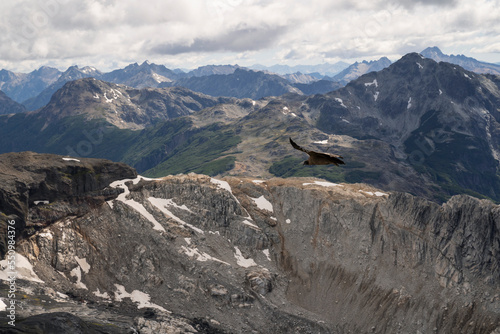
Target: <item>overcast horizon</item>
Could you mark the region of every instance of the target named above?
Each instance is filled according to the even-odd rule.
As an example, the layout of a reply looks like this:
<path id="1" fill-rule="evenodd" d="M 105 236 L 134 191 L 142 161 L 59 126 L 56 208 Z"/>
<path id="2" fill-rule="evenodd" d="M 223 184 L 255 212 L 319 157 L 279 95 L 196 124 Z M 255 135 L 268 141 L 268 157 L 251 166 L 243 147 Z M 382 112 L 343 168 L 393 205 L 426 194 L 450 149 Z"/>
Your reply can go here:
<path id="1" fill-rule="evenodd" d="M 204 65 L 237 64 L 241 66 L 260 64 L 267 66 L 278 64 L 293 66 L 371 60 L 387 57 L 393 61 L 410 52 L 420 52 L 428 47 L 437 46 L 446 54 L 461 54 L 487 62 L 500 63 L 500 0 L 467 1 L 463 0 L 398 0 L 391 3 L 364 0 L 353 3 L 343 0 L 338 1 L 312 0 L 306 2 L 295 0 L 284 1 L 248 0 L 194 0 L 182 2 L 167 0 L 153 0 L 145 2 L 108 0 L 49 0 L 42 3 L 32 0 L 0 3 L 0 26 L 3 32 L 0 38 L 0 68 L 18 72 L 30 72 L 42 66 L 49 66 L 64 70 L 73 65 L 95 67 L 104 72 L 147 60 L 173 68 L 193 69 Z"/>

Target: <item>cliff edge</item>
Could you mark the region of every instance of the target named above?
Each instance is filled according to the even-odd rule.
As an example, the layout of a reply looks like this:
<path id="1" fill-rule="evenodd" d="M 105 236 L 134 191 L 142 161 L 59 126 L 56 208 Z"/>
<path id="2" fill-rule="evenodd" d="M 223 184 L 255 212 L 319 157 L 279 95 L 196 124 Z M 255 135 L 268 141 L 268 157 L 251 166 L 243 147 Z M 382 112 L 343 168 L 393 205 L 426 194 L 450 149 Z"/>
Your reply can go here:
<path id="1" fill-rule="evenodd" d="M 27 319 L 15 328 L 28 334 L 59 317 L 55 324 L 73 322 L 77 328 L 87 328 L 89 333 L 99 324 L 100 333 L 293 333 L 495 333 L 500 331 L 500 224 L 499 207 L 491 202 L 460 195 L 441 205 L 404 193 L 387 193 L 363 184 L 336 184 L 313 178 L 262 179 L 231 177 L 218 179 L 196 174 L 168 176 L 160 179 L 147 179 L 122 165 L 109 162 L 105 170 L 114 172 L 81 191 L 81 187 L 64 188 L 59 178 L 44 177 L 38 189 L 58 189 L 51 198 L 50 191 L 26 199 L 26 193 L 2 186 L 3 194 L 10 190 L 11 202 L 24 204 L 24 212 L 11 203 L 17 217 L 25 217 L 27 226 L 37 226 L 18 239 L 19 300 L 24 306 L 18 309 L 19 318 Z M 30 171 L 34 180 L 58 165 L 83 163 L 45 155 L 46 167 Z M 69 201 L 65 193 L 75 195 L 79 200 Z M 30 205 L 34 198 L 41 203 Z"/>

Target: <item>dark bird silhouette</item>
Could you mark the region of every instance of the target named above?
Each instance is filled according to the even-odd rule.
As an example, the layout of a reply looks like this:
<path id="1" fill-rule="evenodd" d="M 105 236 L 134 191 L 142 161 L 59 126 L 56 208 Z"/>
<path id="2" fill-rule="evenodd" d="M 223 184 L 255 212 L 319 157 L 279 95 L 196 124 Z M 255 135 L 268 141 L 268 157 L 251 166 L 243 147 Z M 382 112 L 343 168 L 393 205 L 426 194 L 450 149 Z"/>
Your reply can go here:
<path id="1" fill-rule="evenodd" d="M 308 160 L 304 161 L 304 165 L 323 165 L 334 164 L 337 166 L 341 164 L 346 164 L 340 159 L 344 159 L 342 156 L 328 153 L 324 153 L 307 150 L 303 148 L 298 145 L 290 138 L 290 142 L 292 146 L 296 149 L 304 152 L 308 154 L 309 156 Z"/>

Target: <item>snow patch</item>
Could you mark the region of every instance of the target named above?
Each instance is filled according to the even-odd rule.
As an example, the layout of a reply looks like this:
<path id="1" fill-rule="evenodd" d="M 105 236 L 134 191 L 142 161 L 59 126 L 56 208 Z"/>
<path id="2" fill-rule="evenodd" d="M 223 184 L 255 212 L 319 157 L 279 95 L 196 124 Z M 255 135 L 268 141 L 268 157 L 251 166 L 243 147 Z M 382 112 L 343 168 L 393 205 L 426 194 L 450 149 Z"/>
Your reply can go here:
<path id="1" fill-rule="evenodd" d="M 342 107 L 347 108 L 343 102 L 343 100 L 339 98 L 335 98 L 336 101 L 339 102 Z"/>
<path id="2" fill-rule="evenodd" d="M 116 301 L 122 301 L 123 298 L 130 298 L 134 302 L 138 304 L 137 307 L 138 309 L 148 307 L 158 309 L 165 312 L 169 312 L 164 308 L 158 305 L 154 304 L 150 302 L 150 296 L 146 293 L 136 290 L 132 291 L 131 293 L 127 293 L 125 287 L 119 284 L 115 284 L 117 291 L 114 293 Z"/>
<path id="3" fill-rule="evenodd" d="M 79 265 L 78 267 L 76 267 L 72 270 L 70 271 L 70 275 L 77 278 L 77 282 L 74 284 L 79 288 L 89 290 L 83 282 L 81 282 L 81 269 Z"/>
<path id="4" fill-rule="evenodd" d="M 424 67 L 418 62 L 415 63 L 418 65 L 419 69 L 423 69 Z"/>
<path id="5" fill-rule="evenodd" d="M 369 86 L 375 85 L 373 86 L 378 87 L 378 84 L 377 79 L 374 79 L 373 82 L 365 83 L 364 85 L 368 87 Z"/>
<path id="6" fill-rule="evenodd" d="M 205 262 L 210 260 L 213 261 L 219 262 L 227 265 L 231 265 L 230 264 L 226 262 L 213 257 L 210 255 L 204 252 L 200 252 L 197 248 L 189 248 L 181 245 L 181 249 L 185 252 L 184 253 L 190 257 L 196 257 L 196 260 L 201 262 Z"/>
<path id="7" fill-rule="evenodd" d="M 378 91 L 377 90 L 373 96 L 374 96 L 374 101 L 378 101 L 377 100 L 379 96 L 379 93 L 381 92 Z"/>
<path id="8" fill-rule="evenodd" d="M 407 104 L 407 109 L 410 109 L 412 105 L 411 100 L 412 102 L 412 98 L 410 96 Z"/>
<path id="9" fill-rule="evenodd" d="M 126 183 L 132 181 L 135 185 L 142 179 L 147 180 L 151 180 L 140 176 L 136 177 L 138 178 L 132 179 L 127 179 L 115 181 L 110 184 L 110 187 L 116 188 L 120 188 L 125 191 L 119 195 L 116 199 L 128 205 L 137 211 L 143 216 L 150 221 L 153 225 L 153 229 L 160 231 L 166 231 L 161 225 L 145 208 L 142 204 L 132 199 L 125 198 L 131 193 Z"/>
<path id="10" fill-rule="evenodd" d="M 211 183 L 216 184 L 218 188 L 226 190 L 231 194 L 235 201 L 239 204 L 241 204 L 234 194 L 233 193 L 231 187 L 228 182 L 212 178 L 210 179 Z M 250 216 L 247 211 L 248 217 L 250 217 Z M 246 212 L 246 209 L 245 210 Z"/>
<path id="11" fill-rule="evenodd" d="M 439 95 L 443 95 L 441 94 L 443 93 L 441 89 L 439 89 Z"/>
<path id="12" fill-rule="evenodd" d="M 104 94 L 105 102 L 108 103 L 112 103 L 113 101 L 113 99 L 109 99 L 107 96 L 106 91 Z"/>
<path id="13" fill-rule="evenodd" d="M 168 208 L 169 206 L 173 206 L 189 212 L 194 213 L 184 205 L 180 206 L 174 203 L 172 199 L 166 199 L 150 197 L 148 199 L 152 205 L 156 207 L 162 212 L 173 219 L 173 220 L 182 225 L 190 228 L 196 232 L 201 233 L 199 234 L 204 234 L 204 231 L 184 221 L 173 214 Z"/>
<path id="14" fill-rule="evenodd" d="M 256 225 L 247 220 L 244 220 L 242 223 L 251 227 L 257 230 L 260 230 L 260 228 Z"/>
<path id="15" fill-rule="evenodd" d="M 47 232 L 38 233 L 38 236 L 44 238 L 49 239 L 47 240 L 51 240 L 53 239 L 53 235 L 51 231 L 47 231 Z"/>
<path id="16" fill-rule="evenodd" d="M 6 311 L 6 309 L 7 305 L 5 304 L 1 298 L 0 299 L 0 312 Z"/>
<path id="17" fill-rule="evenodd" d="M 268 260 L 271 261 L 270 254 L 270 253 L 269 249 L 265 249 L 262 251 Z"/>
<path id="18" fill-rule="evenodd" d="M 69 296 L 63 293 L 57 291 L 56 294 L 57 296 L 63 299 L 69 299 Z"/>
<path id="19" fill-rule="evenodd" d="M 381 192 L 372 192 L 361 190 L 358 191 L 364 193 L 365 193 L 371 196 L 378 196 L 376 197 L 388 196 L 389 194 Z"/>
<path id="20" fill-rule="evenodd" d="M 90 266 L 86 260 L 86 258 L 84 258 L 80 259 L 80 258 L 76 256 L 74 257 L 76 261 L 84 272 L 84 273 L 88 273 L 90 269 Z"/>
<path id="21" fill-rule="evenodd" d="M 17 279 L 22 279 L 35 282 L 44 283 L 35 273 L 31 264 L 26 257 L 18 253 L 15 253 L 15 264 L 12 260 L 10 264 L 7 258 L 1 261 L 0 262 L 0 280 L 8 281 L 9 277 L 16 276 Z"/>
<path id="22" fill-rule="evenodd" d="M 314 181 L 314 183 L 303 183 L 303 186 L 312 185 L 319 185 L 325 187 L 331 187 L 340 186 L 340 184 L 333 183 L 324 181 Z"/>
<path id="23" fill-rule="evenodd" d="M 286 221 L 284 221 L 288 224 L 291 224 L 291 220 L 290 219 L 286 219 Z"/>
<path id="24" fill-rule="evenodd" d="M 122 95 L 120 91 L 112 89 L 111 88 L 110 92 L 113 96 L 110 98 L 107 97 L 107 93 L 105 91 L 104 95 L 105 101 L 107 103 L 112 103 L 114 99 L 115 100 L 119 98 L 118 94 L 121 95 Z"/>
<path id="25" fill-rule="evenodd" d="M 232 190 L 228 182 L 212 178 L 211 179 L 211 183 L 217 184 L 218 188 L 226 190 L 232 194 Z"/>
<path id="26" fill-rule="evenodd" d="M 328 139 L 325 140 L 320 141 L 316 141 L 312 143 L 319 144 L 328 144 Z"/>
<path id="27" fill-rule="evenodd" d="M 253 180 L 252 182 L 256 184 L 261 184 L 266 182 L 262 180 L 261 180 Z"/>
<path id="28" fill-rule="evenodd" d="M 297 115 L 295 113 L 291 112 L 290 112 L 289 108 L 285 106 L 284 108 L 283 106 L 283 111 L 281 112 L 285 115 L 292 115 L 293 117 L 297 117 Z"/>
<path id="29" fill-rule="evenodd" d="M 107 292 L 101 293 L 99 289 L 98 289 L 92 293 L 94 294 L 94 295 L 101 298 L 107 299 L 111 299 L 111 298 Z"/>
<path id="30" fill-rule="evenodd" d="M 49 201 L 47 200 L 37 200 L 39 201 L 34 201 L 35 206 L 36 205 L 43 204 L 49 204 Z"/>
<path id="31" fill-rule="evenodd" d="M 254 260 L 250 258 L 248 259 L 244 258 L 240 250 L 236 245 L 235 247 L 235 257 L 238 265 L 242 267 L 246 268 L 254 266 L 258 266 L 257 265 Z"/>
<path id="32" fill-rule="evenodd" d="M 73 158 L 61 158 L 65 161 L 69 161 L 82 162 L 80 160 Z"/>
<path id="33" fill-rule="evenodd" d="M 272 203 L 270 203 L 263 195 L 258 198 L 254 198 L 250 197 L 255 203 L 259 209 L 264 210 L 266 210 L 270 212 L 273 212 L 273 208 Z"/>

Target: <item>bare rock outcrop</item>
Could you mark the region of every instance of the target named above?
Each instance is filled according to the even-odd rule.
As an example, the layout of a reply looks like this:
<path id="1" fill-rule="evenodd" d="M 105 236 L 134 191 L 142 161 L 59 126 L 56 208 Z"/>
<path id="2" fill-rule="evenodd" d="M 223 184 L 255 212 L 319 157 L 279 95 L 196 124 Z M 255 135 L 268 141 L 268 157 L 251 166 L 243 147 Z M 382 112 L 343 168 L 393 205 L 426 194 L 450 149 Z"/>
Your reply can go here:
<path id="1" fill-rule="evenodd" d="M 19 237 L 26 233 L 26 228 L 38 229 L 66 216 L 73 215 L 83 215 L 93 204 L 99 202 L 99 198 L 116 197 L 118 193 L 115 189 L 105 189 L 114 180 L 134 177 L 138 174 L 134 169 L 124 164 L 102 159 L 77 159 L 47 154 L 40 154 L 32 152 L 23 152 L 19 153 L 9 153 L 0 155 L 0 213 L 4 213 L 0 218 L 3 223 L 0 232 L 0 257 L 5 256 L 6 244 L 6 236 L 5 223 L 8 215 L 16 219 L 16 236 Z M 43 207 L 44 203 L 51 206 Z"/>
<path id="2" fill-rule="evenodd" d="M 249 178 L 229 177 L 217 179 L 201 175 L 189 174 L 153 179 L 133 176 L 115 180 L 102 190 L 114 196 L 96 196 L 93 204 L 79 215 L 70 214 L 45 225 L 41 229 L 19 241 L 17 251 L 32 267 L 33 272 L 25 275 L 26 285 L 23 291 L 54 291 L 50 300 L 57 304 L 57 311 L 71 313 L 85 321 L 101 316 L 98 320 L 124 330 L 131 328 L 140 332 L 267 333 L 493 333 L 499 330 L 500 318 L 500 221 L 498 206 L 491 202 L 460 195 L 441 205 L 405 193 L 385 193 L 364 184 L 336 184 L 313 178 L 299 178 L 259 180 Z M 50 312 L 50 307 L 33 306 L 28 297 L 21 318 Z M 58 209 L 44 203 L 29 207 L 27 217 L 40 217 L 37 210 L 44 208 L 49 212 Z"/>

